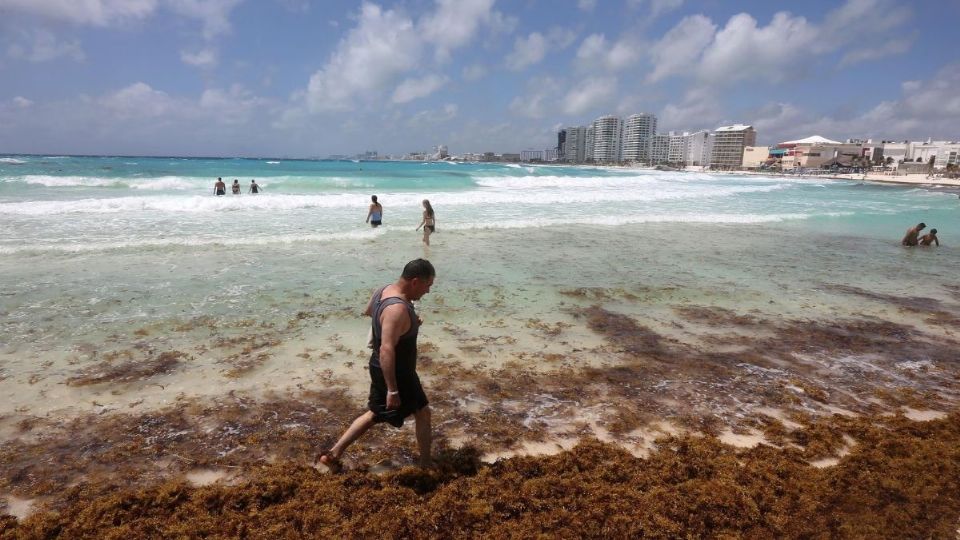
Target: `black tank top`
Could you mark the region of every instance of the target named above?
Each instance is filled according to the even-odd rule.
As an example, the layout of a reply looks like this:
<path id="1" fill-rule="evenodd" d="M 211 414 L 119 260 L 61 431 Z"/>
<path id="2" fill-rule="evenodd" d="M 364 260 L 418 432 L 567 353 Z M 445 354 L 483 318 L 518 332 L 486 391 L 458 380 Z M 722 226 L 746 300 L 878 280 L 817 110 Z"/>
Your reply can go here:
<path id="1" fill-rule="evenodd" d="M 395 364 L 397 374 L 413 372 L 416 368 L 417 352 L 417 340 L 419 325 L 418 319 L 412 304 L 398 297 L 391 297 L 380 299 L 385 286 L 374 294 L 372 306 L 373 315 L 372 320 L 373 346 L 369 364 L 373 367 L 380 368 L 379 354 L 381 342 L 381 336 L 382 330 L 380 320 L 383 310 L 390 305 L 403 303 L 406 307 L 411 324 L 410 329 L 400 337 L 395 349 L 396 353 Z"/>

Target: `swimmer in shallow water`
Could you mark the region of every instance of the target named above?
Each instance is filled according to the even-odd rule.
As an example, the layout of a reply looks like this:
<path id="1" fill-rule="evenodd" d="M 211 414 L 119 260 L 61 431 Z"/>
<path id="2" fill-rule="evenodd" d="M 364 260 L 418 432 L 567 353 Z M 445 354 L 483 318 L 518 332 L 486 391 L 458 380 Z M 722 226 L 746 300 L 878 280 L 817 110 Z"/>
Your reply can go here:
<path id="1" fill-rule="evenodd" d="M 214 190 L 214 194 L 218 196 L 225 195 L 226 185 L 219 176 L 215 184 Z"/>
<path id="2" fill-rule="evenodd" d="M 435 213 L 428 199 L 424 199 L 422 203 L 424 210 L 422 216 L 422 220 L 416 230 L 419 230 L 422 226 L 424 232 L 423 237 L 423 241 L 427 246 L 431 245 L 429 239 L 431 234 L 436 231 L 435 224 Z"/>
<path id="3" fill-rule="evenodd" d="M 371 195 L 371 201 L 372 201 L 369 207 L 366 222 L 371 224 L 374 229 L 382 224 L 383 207 L 378 201 L 377 195 Z"/>
<path id="4" fill-rule="evenodd" d="M 937 235 L 937 229 L 931 229 L 930 233 L 922 236 L 919 240 L 919 246 L 929 246 L 933 243 L 939 247 L 939 241 Z"/>
<path id="5" fill-rule="evenodd" d="M 909 229 L 900 243 L 904 246 L 917 246 L 919 233 L 926 227 L 925 223 L 920 222 L 917 226 L 916 226 Z"/>

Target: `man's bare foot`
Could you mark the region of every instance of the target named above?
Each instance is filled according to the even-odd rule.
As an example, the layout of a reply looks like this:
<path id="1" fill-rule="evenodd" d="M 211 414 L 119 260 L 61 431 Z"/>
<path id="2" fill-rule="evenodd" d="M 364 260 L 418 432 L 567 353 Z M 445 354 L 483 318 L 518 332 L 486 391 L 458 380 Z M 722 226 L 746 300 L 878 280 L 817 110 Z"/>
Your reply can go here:
<path id="1" fill-rule="evenodd" d="M 337 473 L 342 472 L 343 466 L 339 459 L 330 452 L 328 450 L 327 452 L 321 453 L 318 459 L 319 463 L 325 466 L 332 473 Z"/>

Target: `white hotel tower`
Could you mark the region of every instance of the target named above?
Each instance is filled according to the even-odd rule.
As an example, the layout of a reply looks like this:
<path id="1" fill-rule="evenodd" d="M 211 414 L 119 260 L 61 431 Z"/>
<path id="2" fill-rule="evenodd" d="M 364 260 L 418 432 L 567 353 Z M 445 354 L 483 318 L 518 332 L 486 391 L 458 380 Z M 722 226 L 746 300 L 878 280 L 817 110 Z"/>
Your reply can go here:
<path id="1" fill-rule="evenodd" d="M 594 134 L 593 141 L 593 161 L 600 163 L 616 163 L 622 160 L 621 145 L 623 134 L 623 122 L 619 117 L 610 115 L 598 117 L 593 123 Z"/>
<path id="2" fill-rule="evenodd" d="M 624 131 L 623 158 L 626 161 L 637 161 L 650 163 L 651 159 L 650 149 L 651 139 L 656 133 L 657 127 L 657 119 L 655 115 L 647 113 L 630 115 L 627 119 Z"/>

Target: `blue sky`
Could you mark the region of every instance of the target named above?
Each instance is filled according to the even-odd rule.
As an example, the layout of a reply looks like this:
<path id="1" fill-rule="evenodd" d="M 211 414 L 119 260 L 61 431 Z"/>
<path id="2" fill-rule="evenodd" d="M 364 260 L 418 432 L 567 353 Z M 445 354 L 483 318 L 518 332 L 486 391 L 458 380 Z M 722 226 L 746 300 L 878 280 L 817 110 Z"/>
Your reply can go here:
<path id="1" fill-rule="evenodd" d="M 789 3 L 765 1 L 685 0 L 419 0 L 372 2 L 293 0 L 0 0 L 0 152 L 236 156 L 315 156 L 371 150 L 399 154 L 447 143 L 453 153 L 539 149 L 554 145 L 558 126 L 585 124 L 600 115 L 653 112 L 660 118 L 660 131 L 709 129 L 728 123 L 753 123 L 763 144 L 816 134 L 831 138 L 960 139 L 960 46 L 957 36 L 960 0 L 850 0 Z"/>

